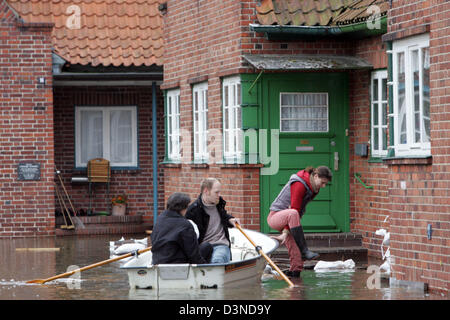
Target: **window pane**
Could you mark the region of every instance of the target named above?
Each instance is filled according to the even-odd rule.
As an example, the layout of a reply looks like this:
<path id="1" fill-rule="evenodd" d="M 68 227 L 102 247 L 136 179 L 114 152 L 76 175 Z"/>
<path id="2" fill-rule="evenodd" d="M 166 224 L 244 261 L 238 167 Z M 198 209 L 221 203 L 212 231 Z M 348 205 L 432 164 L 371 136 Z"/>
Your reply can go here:
<path id="1" fill-rule="evenodd" d="M 415 50 L 411 52 L 412 80 L 411 86 L 413 89 L 413 98 L 414 122 L 413 120 L 414 126 L 414 142 L 420 143 L 421 139 L 420 118 L 421 117 L 420 112 L 420 81 L 419 76 L 420 78 L 419 69 L 419 50 Z"/>
<path id="2" fill-rule="evenodd" d="M 405 79 L 405 56 L 403 51 L 397 54 L 398 71 L 397 76 L 397 82 L 398 86 L 397 93 L 398 117 L 399 137 L 399 144 L 407 144 L 407 126 L 406 109 L 405 84 L 406 86 Z"/>
<path id="3" fill-rule="evenodd" d="M 229 129 L 229 108 L 225 108 L 224 113 L 224 129 Z"/>
<path id="4" fill-rule="evenodd" d="M 110 145 L 111 157 L 110 161 L 117 163 L 132 163 L 132 157 L 132 114 L 131 110 L 111 110 L 110 115 L 110 138 L 111 136 Z"/>
<path id="5" fill-rule="evenodd" d="M 376 79 L 373 79 L 372 86 L 372 100 L 374 101 L 378 101 L 378 78 L 374 78 Z"/>
<path id="6" fill-rule="evenodd" d="M 422 60 L 423 58 L 422 65 L 423 69 L 422 74 L 422 84 L 423 106 L 423 125 L 424 129 L 423 142 L 430 142 L 430 63 L 429 48 L 422 48 Z"/>
<path id="7" fill-rule="evenodd" d="M 387 117 L 388 111 L 387 103 L 382 103 L 382 125 L 387 125 L 387 121 L 388 115 Z"/>
<path id="8" fill-rule="evenodd" d="M 379 131 L 378 127 L 374 127 L 373 130 L 373 138 L 374 144 L 373 149 L 378 151 L 379 149 Z"/>
<path id="9" fill-rule="evenodd" d="M 378 126 L 379 122 L 378 124 L 378 113 L 379 115 L 378 107 L 378 103 L 373 103 L 372 105 L 373 111 L 373 115 L 372 113 L 373 119 L 373 124 L 374 126 Z"/>
<path id="10" fill-rule="evenodd" d="M 236 86 L 237 86 L 237 104 L 240 105 L 241 105 L 241 86 L 239 82 Z"/>
<path id="11" fill-rule="evenodd" d="M 241 129 L 242 127 L 242 111 L 241 107 L 237 107 L 236 109 L 237 113 L 237 119 L 236 128 Z"/>
<path id="12" fill-rule="evenodd" d="M 387 149 L 387 128 L 382 128 L 382 150 L 386 151 Z"/>
<path id="13" fill-rule="evenodd" d="M 103 157 L 103 115 L 102 111 L 90 111 L 86 110 L 80 112 L 81 130 L 81 163 L 87 163 L 90 159 L 96 158 Z"/>
<path id="14" fill-rule="evenodd" d="M 199 100 L 198 99 L 198 93 L 196 90 L 194 93 L 194 111 L 198 111 L 198 104 Z"/>
<path id="15" fill-rule="evenodd" d="M 382 80 L 382 100 L 385 101 L 387 100 L 387 80 L 388 79 L 384 78 Z"/>
<path id="16" fill-rule="evenodd" d="M 228 88 L 229 88 L 228 86 L 224 86 L 224 105 L 225 107 L 229 106 L 229 92 Z"/>

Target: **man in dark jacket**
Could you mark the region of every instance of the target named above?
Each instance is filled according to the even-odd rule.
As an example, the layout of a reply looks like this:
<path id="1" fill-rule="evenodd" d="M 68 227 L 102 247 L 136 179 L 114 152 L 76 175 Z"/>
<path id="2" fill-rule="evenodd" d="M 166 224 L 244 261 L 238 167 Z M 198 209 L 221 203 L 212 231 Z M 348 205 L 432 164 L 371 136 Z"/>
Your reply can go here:
<path id="1" fill-rule="evenodd" d="M 203 264 L 208 263 L 212 250 L 212 246 L 207 243 L 200 246 L 193 225 L 185 218 L 186 210 L 190 202 L 190 198 L 187 194 L 181 193 L 174 193 L 169 198 L 167 202 L 167 209 L 158 218 L 157 222 L 154 227 L 151 237 L 152 243 L 152 264 L 180 263 Z"/>
<path id="2" fill-rule="evenodd" d="M 230 248 L 231 244 L 228 229 L 230 227 L 235 227 L 236 220 L 233 216 L 229 215 L 225 209 L 226 201 L 220 196 L 221 186 L 220 182 L 216 179 L 212 178 L 206 178 L 201 185 L 201 195 L 187 208 L 186 218 L 190 219 L 197 224 L 199 231 L 199 243 L 204 244 L 209 243 L 213 246 L 213 250 L 211 259 L 211 263 L 228 263 L 231 259 L 231 253 Z"/>

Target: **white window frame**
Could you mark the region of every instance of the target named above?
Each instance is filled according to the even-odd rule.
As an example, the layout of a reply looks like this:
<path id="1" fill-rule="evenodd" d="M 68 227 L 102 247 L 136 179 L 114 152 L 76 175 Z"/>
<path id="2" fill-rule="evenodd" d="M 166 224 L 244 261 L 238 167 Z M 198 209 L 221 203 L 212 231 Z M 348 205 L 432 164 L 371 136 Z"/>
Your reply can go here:
<path id="1" fill-rule="evenodd" d="M 394 138 L 395 152 L 396 156 L 427 156 L 431 154 L 431 145 L 430 141 L 422 141 L 425 134 L 423 111 L 423 78 L 422 53 L 424 48 L 429 48 L 429 34 L 422 35 L 408 38 L 393 42 L 393 76 L 394 134 Z M 400 126 L 398 98 L 399 82 L 398 77 L 399 65 L 399 61 L 398 57 L 399 53 L 404 53 L 405 67 L 405 95 L 406 117 L 406 143 L 400 143 Z M 413 79 L 412 62 L 412 52 L 418 49 L 419 57 L 419 75 L 420 83 L 419 87 L 420 115 L 420 124 L 421 142 L 415 142 L 414 115 L 414 88 L 411 84 Z"/>
<path id="2" fill-rule="evenodd" d="M 192 97 L 193 101 L 193 125 L 194 147 L 194 162 L 208 162 L 209 154 L 207 146 L 208 138 L 208 85 L 206 81 L 205 83 L 195 84 L 193 87 L 193 93 Z M 196 120 L 196 114 L 198 117 Z"/>
<path id="3" fill-rule="evenodd" d="M 111 167 L 138 167 L 138 147 L 137 110 L 137 106 L 75 106 L 75 157 L 76 167 L 87 167 L 87 161 L 82 163 L 81 158 L 81 112 L 86 110 L 93 111 L 102 111 L 103 131 L 103 154 L 101 157 L 110 161 L 111 144 L 110 129 L 110 115 L 111 111 L 116 110 L 131 111 L 132 131 L 132 161 L 124 163 L 110 162 Z"/>
<path id="4" fill-rule="evenodd" d="M 168 160 L 179 162 L 181 157 L 180 148 L 180 90 L 178 89 L 167 91 L 167 115 L 166 119 L 167 131 L 167 136 Z"/>
<path id="5" fill-rule="evenodd" d="M 242 120 L 241 97 L 241 84 L 239 75 L 232 77 L 224 78 L 222 84 L 222 95 L 223 117 L 223 142 L 224 158 L 225 162 L 239 162 L 242 160 L 243 152 L 243 141 Z"/>
<path id="6" fill-rule="evenodd" d="M 387 146 L 388 124 L 388 110 L 387 83 L 388 79 L 387 70 L 379 70 L 372 72 L 371 77 L 370 89 L 371 103 L 371 157 L 383 157 L 387 155 Z M 374 95 L 374 90 L 373 85 L 375 79 L 378 85 L 377 98 L 376 101 Z M 375 104 L 378 108 L 377 109 L 378 124 L 374 124 L 374 110 Z M 386 149 L 383 149 L 383 129 L 386 133 Z M 385 80 L 386 86 L 385 88 L 386 96 L 384 100 L 382 96 L 383 90 L 383 80 Z M 378 136 L 378 145 L 375 144 L 374 130 L 377 130 Z M 385 108 L 384 116 L 383 115 L 383 108 Z"/>

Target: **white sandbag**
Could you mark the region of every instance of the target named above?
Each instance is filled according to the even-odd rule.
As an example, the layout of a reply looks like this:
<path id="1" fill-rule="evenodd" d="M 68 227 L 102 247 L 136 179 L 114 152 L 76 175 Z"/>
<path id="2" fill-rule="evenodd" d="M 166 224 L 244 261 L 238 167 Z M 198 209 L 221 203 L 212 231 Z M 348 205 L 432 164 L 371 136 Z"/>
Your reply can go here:
<path id="1" fill-rule="evenodd" d="M 349 259 L 345 261 L 318 261 L 314 268 L 315 271 L 341 270 L 350 269 L 354 269 L 355 267 L 355 262 L 351 259 Z"/>
<path id="2" fill-rule="evenodd" d="M 134 243 L 139 243 L 144 245 L 147 246 L 148 244 L 148 238 L 146 237 L 142 239 L 137 239 L 133 240 L 136 242 Z"/>
<path id="3" fill-rule="evenodd" d="M 114 252 L 115 255 L 121 255 L 129 253 L 137 250 L 141 250 L 145 248 L 145 245 L 141 243 L 127 243 L 129 244 L 124 244 L 115 249 Z"/>

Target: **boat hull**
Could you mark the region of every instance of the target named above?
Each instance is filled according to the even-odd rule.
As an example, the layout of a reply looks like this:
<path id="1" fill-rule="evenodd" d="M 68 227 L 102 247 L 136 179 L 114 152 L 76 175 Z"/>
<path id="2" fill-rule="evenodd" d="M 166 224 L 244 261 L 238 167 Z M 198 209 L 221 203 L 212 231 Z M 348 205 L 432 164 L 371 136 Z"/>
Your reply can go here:
<path id="1" fill-rule="evenodd" d="M 233 260 L 225 264 L 167 264 L 151 265 L 151 252 L 144 253 L 135 259 L 131 260 L 120 268 L 127 271 L 129 280 L 130 288 L 145 289 L 169 289 L 173 288 L 196 289 L 219 288 L 228 287 L 241 286 L 245 283 L 253 283 L 260 280 L 266 264 L 265 259 L 259 255 L 247 239 L 236 229 L 230 229 L 230 236 L 232 244 L 232 254 Z M 278 242 L 263 234 L 249 230 L 245 231 L 253 241 L 259 245 L 266 254 L 270 255 L 278 246 Z"/>

